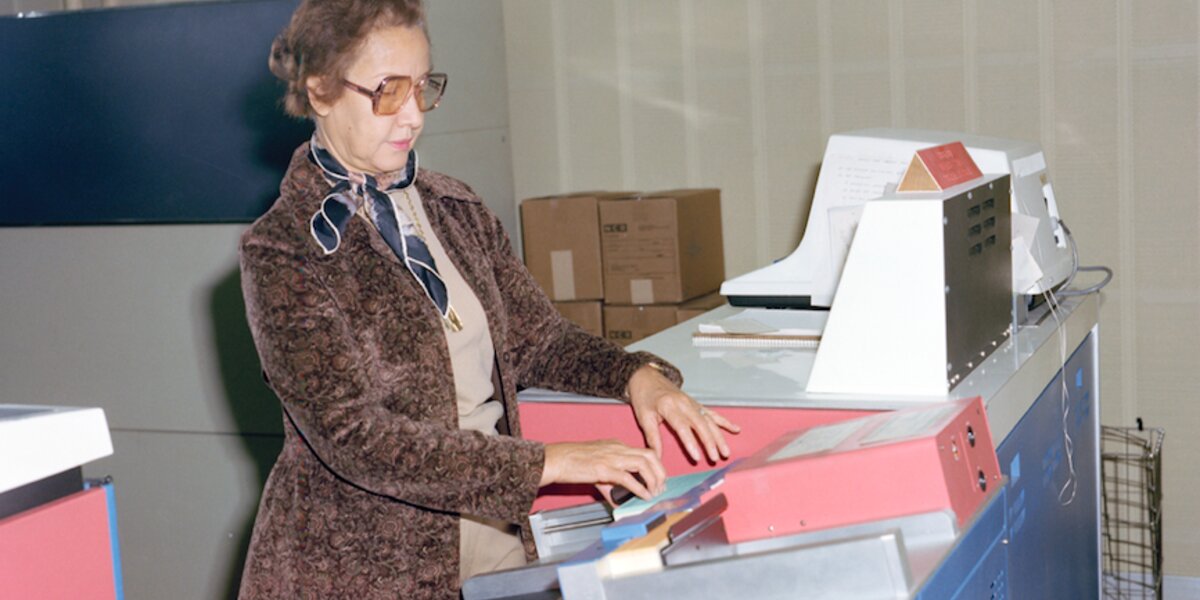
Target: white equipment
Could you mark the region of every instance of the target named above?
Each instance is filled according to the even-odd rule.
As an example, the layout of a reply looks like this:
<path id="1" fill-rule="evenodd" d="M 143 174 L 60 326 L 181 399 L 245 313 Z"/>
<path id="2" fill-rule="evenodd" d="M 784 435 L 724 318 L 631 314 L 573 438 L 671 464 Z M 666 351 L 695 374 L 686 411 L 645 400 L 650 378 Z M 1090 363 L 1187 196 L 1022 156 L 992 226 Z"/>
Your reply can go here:
<path id="1" fill-rule="evenodd" d="M 1041 294 L 1066 280 L 1072 269 L 1071 251 L 1061 226 L 1044 154 L 1036 143 L 947 132 L 906 129 L 868 129 L 831 136 L 826 149 L 805 233 L 797 250 L 777 263 L 726 281 L 719 290 L 733 305 L 804 308 L 830 307 L 864 204 L 885 194 L 887 185 L 897 183 L 917 150 L 960 140 L 982 173 L 1011 174 L 1012 248 L 1012 291 L 1021 294 Z"/>
<path id="2" fill-rule="evenodd" d="M 944 396 L 1011 336 L 1014 297 L 1011 286 L 1009 175 L 987 174 L 940 192 L 896 192 L 866 203 L 842 272 L 836 298 L 824 330 L 807 387 L 808 392 Z"/>

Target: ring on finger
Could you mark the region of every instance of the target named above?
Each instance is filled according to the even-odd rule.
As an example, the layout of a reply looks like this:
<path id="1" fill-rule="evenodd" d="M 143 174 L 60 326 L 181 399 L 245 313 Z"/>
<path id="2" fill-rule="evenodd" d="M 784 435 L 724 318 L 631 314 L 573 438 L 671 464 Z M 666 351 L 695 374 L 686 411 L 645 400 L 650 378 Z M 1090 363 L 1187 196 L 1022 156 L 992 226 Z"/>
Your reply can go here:
<path id="1" fill-rule="evenodd" d="M 706 408 L 702 407 L 700 407 L 698 411 L 698 413 L 701 417 L 705 417 L 709 416 L 709 413 Z"/>

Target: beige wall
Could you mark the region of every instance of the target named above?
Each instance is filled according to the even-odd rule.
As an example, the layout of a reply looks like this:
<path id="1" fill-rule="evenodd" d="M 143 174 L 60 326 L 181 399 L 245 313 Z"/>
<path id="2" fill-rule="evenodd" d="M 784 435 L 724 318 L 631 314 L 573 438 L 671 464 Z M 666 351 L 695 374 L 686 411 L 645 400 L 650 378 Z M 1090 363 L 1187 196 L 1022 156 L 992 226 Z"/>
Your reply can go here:
<path id="1" fill-rule="evenodd" d="M 1139 2 L 1120 0 L 503 0 L 516 198 L 582 189 L 652 189 L 685 185 L 721 187 L 728 273 L 740 274 L 788 253 L 799 242 L 826 137 L 835 132 L 870 126 L 899 126 L 956 130 L 1039 141 L 1045 147 L 1064 218 L 1077 235 L 1084 264 L 1109 264 L 1118 274 L 1102 297 L 1103 420 L 1110 424 L 1131 424 L 1139 415 L 1150 425 L 1166 427 L 1165 470 L 1166 570 L 1175 575 L 1200 576 L 1200 472 L 1191 461 L 1200 451 L 1200 355 L 1192 342 L 1200 331 L 1200 114 L 1197 0 Z"/>

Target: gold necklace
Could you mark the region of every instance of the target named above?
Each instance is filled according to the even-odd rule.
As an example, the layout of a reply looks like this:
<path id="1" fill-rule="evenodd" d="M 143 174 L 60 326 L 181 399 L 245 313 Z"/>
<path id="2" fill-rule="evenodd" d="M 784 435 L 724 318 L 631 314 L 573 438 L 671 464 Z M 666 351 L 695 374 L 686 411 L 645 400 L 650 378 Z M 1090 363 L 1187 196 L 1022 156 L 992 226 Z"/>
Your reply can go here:
<path id="1" fill-rule="evenodd" d="M 428 242 L 423 230 L 423 226 L 417 217 L 417 213 L 410 193 L 411 186 L 402 189 L 402 193 L 408 206 L 408 210 L 404 211 L 405 215 L 413 225 L 419 238 L 423 241 Z"/>
<path id="2" fill-rule="evenodd" d="M 424 233 L 422 225 L 414 205 L 410 191 L 412 186 L 403 188 L 402 192 L 408 206 L 408 210 L 404 211 L 406 216 L 413 225 L 418 237 L 428 246 L 429 242 Z M 444 325 L 452 332 L 459 332 L 463 330 L 464 326 L 462 321 L 452 304 L 447 303 L 447 314 L 443 316 Z"/>

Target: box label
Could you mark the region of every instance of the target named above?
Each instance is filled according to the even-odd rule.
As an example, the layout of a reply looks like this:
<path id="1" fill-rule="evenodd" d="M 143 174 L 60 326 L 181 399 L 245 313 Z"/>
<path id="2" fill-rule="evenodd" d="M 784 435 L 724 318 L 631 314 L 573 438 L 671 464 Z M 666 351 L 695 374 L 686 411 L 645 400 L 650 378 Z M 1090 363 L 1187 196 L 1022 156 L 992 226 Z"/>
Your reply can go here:
<path id="1" fill-rule="evenodd" d="M 552 282 L 554 298 L 558 300 L 572 300 L 576 298 L 574 269 L 573 264 L 573 252 L 569 250 L 555 250 L 550 253 L 551 259 Z"/>
<path id="2" fill-rule="evenodd" d="M 630 295 L 632 304 L 654 304 L 653 281 L 649 279 L 632 279 L 630 282 Z"/>

